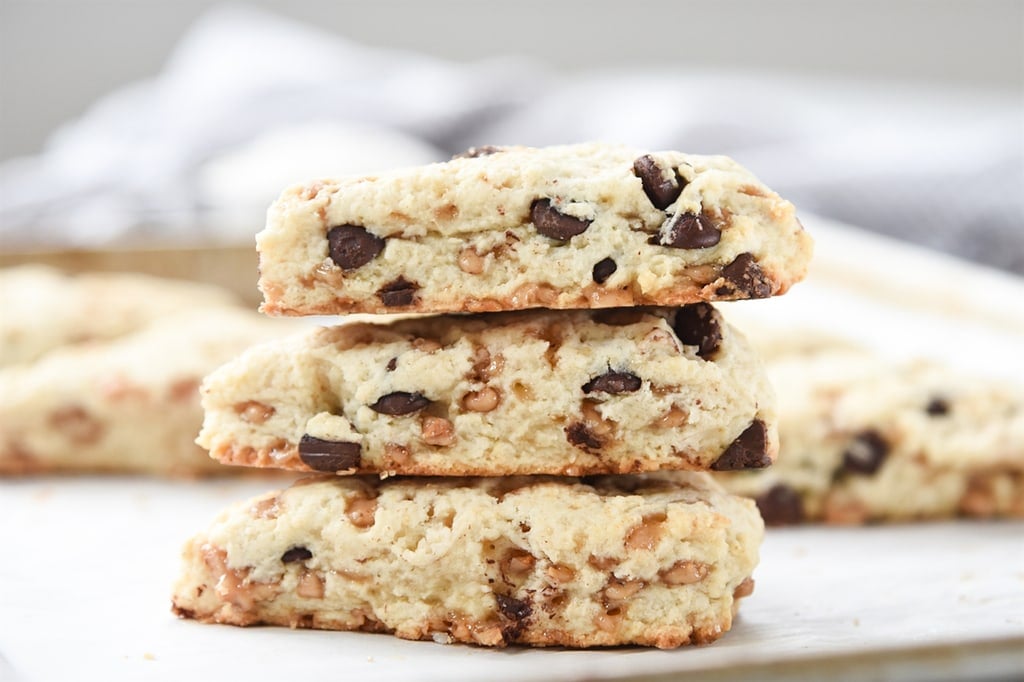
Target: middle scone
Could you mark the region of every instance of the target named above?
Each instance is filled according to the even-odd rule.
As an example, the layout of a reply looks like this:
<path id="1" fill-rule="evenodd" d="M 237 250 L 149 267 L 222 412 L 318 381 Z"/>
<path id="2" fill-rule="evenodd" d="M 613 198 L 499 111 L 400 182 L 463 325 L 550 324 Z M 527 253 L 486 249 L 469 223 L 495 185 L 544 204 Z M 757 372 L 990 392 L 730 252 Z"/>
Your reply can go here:
<path id="1" fill-rule="evenodd" d="M 758 360 L 742 335 L 727 325 L 708 302 L 686 306 L 563 311 L 546 310 L 409 318 L 389 323 L 349 323 L 254 347 L 207 378 L 201 390 L 206 419 L 197 442 L 223 463 L 307 471 L 392 475 L 499 476 L 522 474 L 580 475 L 661 470 L 732 470 L 767 467 L 778 453 L 775 397 Z"/>

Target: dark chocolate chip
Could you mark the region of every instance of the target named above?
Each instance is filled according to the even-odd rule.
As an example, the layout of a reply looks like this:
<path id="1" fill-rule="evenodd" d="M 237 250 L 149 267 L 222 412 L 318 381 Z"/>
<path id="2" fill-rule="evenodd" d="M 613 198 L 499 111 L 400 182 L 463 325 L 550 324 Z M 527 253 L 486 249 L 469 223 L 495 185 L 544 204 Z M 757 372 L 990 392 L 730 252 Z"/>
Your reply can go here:
<path id="1" fill-rule="evenodd" d="M 761 419 L 755 419 L 728 447 L 716 461 L 712 464 L 711 469 L 718 471 L 726 471 L 768 467 L 772 462 L 767 453 L 767 427 Z"/>
<path id="2" fill-rule="evenodd" d="M 624 372 L 609 372 L 594 378 L 582 386 L 583 393 L 600 392 L 612 394 L 617 394 L 633 392 L 637 391 L 641 386 L 642 382 L 640 378 L 632 373 Z"/>
<path id="3" fill-rule="evenodd" d="M 502 628 L 502 636 L 505 643 L 513 642 L 521 635 L 527 624 L 527 619 L 532 615 L 532 607 L 528 602 L 503 595 L 495 594 L 499 612 L 508 622 Z"/>
<path id="4" fill-rule="evenodd" d="M 476 158 L 490 155 L 504 151 L 503 147 L 488 145 L 470 147 L 466 151 L 456 154 L 451 159 L 470 158 Z"/>
<path id="5" fill-rule="evenodd" d="M 885 461 L 890 449 L 888 441 L 877 431 L 873 429 L 868 429 L 856 435 L 844 453 L 841 468 L 841 472 L 869 475 L 876 473 Z"/>
<path id="6" fill-rule="evenodd" d="M 554 207 L 549 199 L 537 199 L 531 206 L 531 219 L 536 229 L 540 234 L 556 240 L 565 241 L 584 232 L 590 226 L 591 221 L 577 218 L 563 214 Z"/>
<path id="7" fill-rule="evenodd" d="M 675 214 L 668 220 L 666 228 L 667 236 L 659 242 L 660 235 L 655 237 L 655 243 L 674 248 L 687 249 L 700 249 L 712 247 L 718 244 L 722 234 L 706 216 L 689 213 Z"/>
<path id="8" fill-rule="evenodd" d="M 568 442 L 577 447 L 585 449 L 600 449 L 603 445 L 603 441 L 590 431 L 584 423 L 580 422 L 574 422 L 565 428 L 565 432 L 567 437 Z"/>
<path id="9" fill-rule="evenodd" d="M 805 517 L 802 498 L 793 488 L 784 484 L 776 484 L 764 493 L 754 499 L 766 525 L 772 526 L 793 525 L 802 522 Z"/>
<path id="10" fill-rule="evenodd" d="M 617 269 L 617 264 L 612 258 L 608 257 L 603 259 L 594 265 L 592 272 L 593 279 L 596 283 L 601 284 L 605 282 Z"/>
<path id="11" fill-rule="evenodd" d="M 430 404 L 430 400 L 418 393 L 400 392 L 394 392 L 381 397 L 370 408 L 379 413 L 394 416 L 407 415 L 418 411 Z"/>
<path id="12" fill-rule="evenodd" d="M 364 227 L 347 224 L 331 228 L 327 234 L 330 258 L 344 270 L 350 270 L 358 268 L 370 262 L 384 249 L 385 240 L 370 233 Z"/>
<path id="13" fill-rule="evenodd" d="M 386 366 L 386 371 L 390 372 L 395 370 L 397 366 L 397 357 L 392 357 L 388 362 Z"/>
<path id="14" fill-rule="evenodd" d="M 419 285 L 406 279 L 400 275 L 398 278 L 386 284 L 377 291 L 377 295 L 385 306 L 392 307 L 403 307 L 412 305 L 416 291 L 419 289 Z"/>
<path id="15" fill-rule="evenodd" d="M 698 356 L 707 360 L 711 359 L 719 348 L 722 340 L 722 326 L 720 314 L 713 306 L 705 302 L 701 302 L 678 308 L 673 326 L 676 335 L 683 344 L 698 346 Z"/>
<path id="16" fill-rule="evenodd" d="M 950 410 L 950 406 L 947 400 L 940 397 L 936 397 L 931 399 L 926 407 L 926 413 L 931 416 L 943 416 L 948 414 Z"/>
<path id="17" fill-rule="evenodd" d="M 495 595 L 499 612 L 505 617 L 514 621 L 519 621 L 528 618 L 532 613 L 532 608 L 528 602 L 500 594 Z"/>
<path id="18" fill-rule="evenodd" d="M 342 442 L 319 439 L 306 434 L 302 436 L 299 445 L 299 455 L 302 462 L 315 471 L 332 472 L 355 469 L 361 465 L 361 444 L 352 442 Z"/>
<path id="19" fill-rule="evenodd" d="M 284 563 L 289 563 L 303 561 L 312 558 L 312 552 L 304 546 L 297 546 L 289 549 L 281 555 L 281 561 Z"/>
<path id="20" fill-rule="evenodd" d="M 735 291 L 743 294 L 748 298 L 765 298 L 772 295 L 772 283 L 750 253 L 743 253 L 738 256 L 721 270 L 721 275 L 735 287 Z M 735 292 L 727 288 L 720 288 L 715 292 L 721 294 L 730 294 Z"/>
<path id="21" fill-rule="evenodd" d="M 597 310 L 593 312 L 592 319 L 596 322 L 611 326 L 625 326 L 635 324 L 639 322 L 644 318 L 645 313 L 642 308 L 610 308 Z"/>
<path id="22" fill-rule="evenodd" d="M 644 155 L 635 160 L 633 166 L 634 173 L 641 181 L 644 192 L 655 207 L 664 210 L 676 200 L 685 186 L 686 182 L 676 174 L 672 173 L 673 178 L 666 178 L 662 169 L 651 155 Z"/>

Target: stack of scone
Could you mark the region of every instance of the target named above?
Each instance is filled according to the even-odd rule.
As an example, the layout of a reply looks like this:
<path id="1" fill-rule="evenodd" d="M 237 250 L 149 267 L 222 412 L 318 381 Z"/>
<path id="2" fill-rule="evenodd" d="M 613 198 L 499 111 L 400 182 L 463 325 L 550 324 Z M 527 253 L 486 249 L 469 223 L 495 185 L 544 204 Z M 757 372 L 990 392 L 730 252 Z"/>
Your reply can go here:
<path id="1" fill-rule="evenodd" d="M 756 356 L 709 302 L 780 294 L 805 274 L 811 244 L 789 205 L 730 159 L 591 144 L 548 148 L 477 148 L 445 164 L 291 188 L 270 210 L 267 228 L 258 236 L 264 311 L 271 314 L 430 313 L 434 316 L 344 324 L 252 349 L 208 378 L 202 387 L 206 421 L 198 442 L 224 463 L 338 474 L 314 478 L 232 508 L 186 547 L 184 572 L 173 595 L 177 614 L 213 622 L 392 632 L 401 637 L 474 643 L 585 646 L 636 644 L 666 647 L 714 640 L 730 627 L 738 599 L 749 594 L 764 526 L 752 501 L 727 494 L 705 471 L 767 467 L 777 452 L 775 401 Z"/>

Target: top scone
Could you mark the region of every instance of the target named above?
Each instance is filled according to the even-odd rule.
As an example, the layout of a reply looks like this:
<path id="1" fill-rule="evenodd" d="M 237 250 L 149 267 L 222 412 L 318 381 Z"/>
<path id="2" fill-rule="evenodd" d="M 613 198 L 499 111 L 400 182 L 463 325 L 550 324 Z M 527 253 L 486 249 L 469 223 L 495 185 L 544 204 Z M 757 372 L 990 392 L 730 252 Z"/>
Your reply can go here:
<path id="1" fill-rule="evenodd" d="M 702 301 L 762 298 L 780 294 L 805 275 L 812 242 L 796 218 L 794 208 L 728 157 L 640 151 L 619 145 L 585 144 L 542 148 L 477 148 L 448 162 L 371 176 L 321 181 L 288 189 L 269 210 L 267 227 L 257 236 L 264 312 L 277 315 L 336 314 L 354 312 L 479 312 L 535 308 L 594 308 L 648 305 L 675 306 Z"/>

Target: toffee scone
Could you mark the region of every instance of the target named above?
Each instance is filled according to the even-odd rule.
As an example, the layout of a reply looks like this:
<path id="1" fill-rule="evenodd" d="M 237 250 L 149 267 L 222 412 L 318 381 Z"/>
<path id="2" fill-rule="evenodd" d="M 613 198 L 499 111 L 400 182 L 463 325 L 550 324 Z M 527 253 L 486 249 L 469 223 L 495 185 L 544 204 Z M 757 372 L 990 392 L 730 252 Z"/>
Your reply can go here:
<path id="1" fill-rule="evenodd" d="M 474 475 L 627 473 L 662 469 L 731 470 L 771 465 L 777 450 L 774 398 L 758 360 L 740 334 L 726 325 L 711 304 L 701 303 L 679 308 L 643 308 L 590 311 L 532 311 L 411 318 L 388 324 L 346 324 L 255 347 L 209 376 L 202 387 L 205 421 L 197 442 L 223 463 L 310 471 L 420 475 Z"/>
<path id="2" fill-rule="evenodd" d="M 704 472 L 669 472 L 645 475 L 592 477 L 584 479 L 537 477 L 450 479 L 314 478 L 231 508 L 185 547 L 182 573 L 174 590 L 173 607 L 178 616 L 234 625 L 274 624 L 292 627 L 389 632 L 403 638 L 497 646 L 512 644 L 583 647 L 634 644 L 666 648 L 713 641 L 730 628 L 740 598 L 750 594 L 764 526 L 752 501 L 727 494 Z"/>
<path id="3" fill-rule="evenodd" d="M 0 270 L 0 299 L 3 303 L 3 313 L 0 317 L 0 367 L 37 360 L 53 349 L 90 341 L 112 339 L 138 331 L 165 316 L 199 308 L 233 305 L 237 302 L 231 293 L 221 288 L 191 282 L 158 278 L 135 273 L 89 273 L 71 276 L 43 265 L 26 265 Z"/>
<path id="4" fill-rule="evenodd" d="M 205 375 L 255 342 L 262 342 L 301 329 L 301 323 L 266 319 L 253 312 L 228 307 L 169 315 L 159 322 L 112 341 L 94 341 L 52 351 L 38 361 L 0 369 L 0 475 L 80 471 L 136 472 L 163 474 L 239 473 L 215 462 L 193 442 L 202 421 L 198 386 Z"/>
<path id="5" fill-rule="evenodd" d="M 805 275 L 812 243 L 796 218 L 794 208 L 737 163 L 724 156 L 700 156 L 671 151 L 649 152 L 616 145 L 583 144 L 543 148 L 479 147 L 448 162 L 370 176 L 318 181 L 286 190 L 269 211 L 266 228 L 257 235 L 264 311 L 273 315 L 336 314 L 354 312 L 485 312 L 541 307 L 549 309 L 679 305 L 702 301 L 762 298 L 782 293 Z"/>
<path id="6" fill-rule="evenodd" d="M 767 358 L 767 369 L 779 399 L 780 457 L 772 468 L 756 475 L 741 473 L 722 475 L 719 480 L 732 492 L 755 497 L 767 524 L 778 525 L 812 521 L 841 524 L 952 517 L 1024 516 L 1024 390 L 992 380 L 966 377 L 946 368 L 922 362 L 898 363 L 848 345 L 822 346 L 802 353 L 787 353 Z"/>

